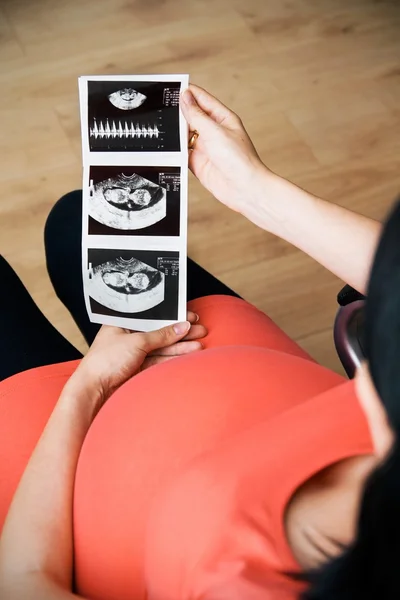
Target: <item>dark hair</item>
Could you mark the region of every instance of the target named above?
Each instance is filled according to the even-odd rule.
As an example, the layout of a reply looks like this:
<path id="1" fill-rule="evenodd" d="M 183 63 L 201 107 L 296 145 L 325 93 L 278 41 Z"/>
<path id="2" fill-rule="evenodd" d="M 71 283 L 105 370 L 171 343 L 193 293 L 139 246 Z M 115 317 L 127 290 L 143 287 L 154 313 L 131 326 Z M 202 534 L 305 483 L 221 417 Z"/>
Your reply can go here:
<path id="1" fill-rule="evenodd" d="M 342 555 L 308 576 L 311 587 L 303 595 L 304 600 L 353 600 L 358 598 L 379 600 L 400 598 L 400 203 L 398 203 L 386 222 L 373 264 L 367 293 L 365 323 L 365 352 L 373 382 L 387 413 L 390 424 L 396 435 L 396 442 L 385 462 L 374 471 L 366 483 L 360 510 L 356 539 L 352 545 L 344 551 Z"/>

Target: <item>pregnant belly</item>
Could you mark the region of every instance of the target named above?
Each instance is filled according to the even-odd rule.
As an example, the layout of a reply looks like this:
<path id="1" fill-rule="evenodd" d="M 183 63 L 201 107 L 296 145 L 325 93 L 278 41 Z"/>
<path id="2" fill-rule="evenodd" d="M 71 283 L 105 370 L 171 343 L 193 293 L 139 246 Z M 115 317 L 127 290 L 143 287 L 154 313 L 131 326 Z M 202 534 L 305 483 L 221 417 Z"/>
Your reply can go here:
<path id="1" fill-rule="evenodd" d="M 119 389 L 98 415 L 86 439 L 81 455 L 76 478 L 74 509 L 75 562 L 77 590 L 85 597 L 102 600 L 144 600 L 147 594 L 143 573 L 144 541 L 149 509 L 156 495 L 197 456 L 259 421 L 266 419 L 338 383 L 338 376 L 310 361 L 264 348 L 235 346 L 212 349 L 171 361 L 145 371 Z"/>

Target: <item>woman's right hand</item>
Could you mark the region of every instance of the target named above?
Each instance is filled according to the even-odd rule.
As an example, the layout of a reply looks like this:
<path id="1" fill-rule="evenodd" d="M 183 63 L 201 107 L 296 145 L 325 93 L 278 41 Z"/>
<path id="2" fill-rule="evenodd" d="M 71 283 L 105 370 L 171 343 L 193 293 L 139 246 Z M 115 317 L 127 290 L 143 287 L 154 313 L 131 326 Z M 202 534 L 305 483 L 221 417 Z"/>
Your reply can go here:
<path id="1" fill-rule="evenodd" d="M 259 186 L 263 185 L 266 174 L 270 173 L 262 162 L 239 117 L 206 91 L 198 86 L 193 85 L 181 95 L 181 109 L 188 123 L 190 131 L 196 130 L 199 134 L 193 150 L 189 153 L 189 167 L 204 187 L 210 191 L 217 199 L 235 211 L 246 215 L 249 203 L 258 193 Z"/>

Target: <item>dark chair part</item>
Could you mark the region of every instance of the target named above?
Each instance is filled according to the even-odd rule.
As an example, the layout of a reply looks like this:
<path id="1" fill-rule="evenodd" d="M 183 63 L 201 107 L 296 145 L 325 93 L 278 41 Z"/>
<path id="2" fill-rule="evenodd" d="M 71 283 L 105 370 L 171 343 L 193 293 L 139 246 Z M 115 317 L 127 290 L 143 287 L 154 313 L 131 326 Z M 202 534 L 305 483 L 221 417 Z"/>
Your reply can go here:
<path id="1" fill-rule="evenodd" d="M 346 284 L 340 291 L 337 296 L 337 301 L 340 306 L 345 306 L 353 302 L 360 300 L 364 300 L 365 296 L 350 286 Z"/>
<path id="2" fill-rule="evenodd" d="M 349 378 L 353 378 L 356 370 L 365 356 L 363 334 L 364 336 L 364 322 L 365 312 L 364 310 L 365 300 L 357 300 L 345 306 L 341 306 L 337 313 L 334 326 L 334 342 L 338 355 Z"/>

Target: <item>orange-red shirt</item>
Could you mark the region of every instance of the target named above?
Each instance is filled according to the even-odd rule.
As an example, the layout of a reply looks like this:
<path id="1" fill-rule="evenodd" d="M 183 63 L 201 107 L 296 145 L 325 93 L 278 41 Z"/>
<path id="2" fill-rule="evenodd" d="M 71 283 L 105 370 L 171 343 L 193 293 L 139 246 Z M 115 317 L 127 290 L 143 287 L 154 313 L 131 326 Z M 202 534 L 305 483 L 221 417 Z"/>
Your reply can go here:
<path id="1" fill-rule="evenodd" d="M 74 507 L 75 566 L 77 591 L 92 600 L 228 600 L 295 599 L 302 586 L 286 573 L 299 570 L 287 542 L 284 523 L 286 505 L 298 487 L 320 470 L 346 457 L 372 452 L 372 443 L 366 420 L 355 395 L 353 383 L 315 363 L 267 317 L 243 300 L 217 296 L 195 300 L 191 305 L 209 330 L 204 351 L 165 363 L 139 374 L 117 391 L 95 419 L 83 446 L 76 476 Z M 73 372 L 76 362 L 25 372 L 0 384 L 0 523 L 27 459 L 68 375 Z"/>

